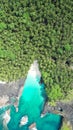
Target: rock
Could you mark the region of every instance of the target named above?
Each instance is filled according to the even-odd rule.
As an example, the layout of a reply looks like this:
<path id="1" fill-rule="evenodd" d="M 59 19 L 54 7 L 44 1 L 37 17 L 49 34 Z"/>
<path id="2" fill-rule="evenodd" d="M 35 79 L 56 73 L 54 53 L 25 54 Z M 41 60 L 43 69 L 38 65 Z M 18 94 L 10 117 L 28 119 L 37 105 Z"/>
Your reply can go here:
<path id="1" fill-rule="evenodd" d="M 20 79 L 19 80 L 7 83 L 8 82 L 0 82 L 0 106 L 3 106 L 11 102 L 11 98 L 13 97 L 19 99 L 19 95 L 20 96 L 23 89 L 23 87 L 25 80 L 24 78 Z"/>
<path id="2" fill-rule="evenodd" d="M 73 128 L 73 101 L 71 101 L 67 103 L 62 102 L 58 102 L 57 105 L 59 107 L 62 109 L 62 113 L 60 110 L 60 114 L 61 112 L 64 117 L 69 123 L 69 125 L 70 123 Z"/>
<path id="3" fill-rule="evenodd" d="M 55 107 L 50 105 L 51 104 L 46 104 L 46 105 L 44 109 L 43 113 L 50 112 L 59 114 L 63 116 L 66 121 L 67 123 L 68 121 L 68 123 L 72 128 L 72 130 L 73 130 L 73 101 L 71 101 L 67 103 L 61 102 L 57 102 Z"/>

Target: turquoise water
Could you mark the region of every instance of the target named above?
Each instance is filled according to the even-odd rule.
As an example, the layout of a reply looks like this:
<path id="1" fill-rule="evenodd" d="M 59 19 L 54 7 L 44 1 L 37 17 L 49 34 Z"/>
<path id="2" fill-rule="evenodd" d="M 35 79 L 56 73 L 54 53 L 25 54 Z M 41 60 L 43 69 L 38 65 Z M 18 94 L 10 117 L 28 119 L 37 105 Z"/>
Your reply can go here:
<path id="1" fill-rule="evenodd" d="M 28 123 L 26 127 L 30 125 L 35 122 L 36 122 L 37 118 L 38 120 L 40 116 L 42 111 L 43 111 L 43 109 L 45 102 L 45 98 L 46 97 L 42 96 L 42 92 L 44 96 L 44 92 L 41 90 L 43 90 L 42 87 L 36 79 L 31 77 L 31 76 L 28 75 L 27 79 L 26 79 L 23 91 L 21 96 L 19 100 L 18 111 L 17 113 L 16 110 L 14 106 L 11 107 L 11 115 L 10 113 L 11 119 L 8 125 L 9 130 L 13 130 L 20 129 L 19 126 L 21 118 L 26 115 L 28 116 Z M 24 127 L 25 129 L 25 126 Z"/>
<path id="2" fill-rule="evenodd" d="M 29 126 L 33 123 L 35 122 L 36 124 L 37 130 L 59 130 L 59 128 L 61 125 L 62 117 L 59 115 L 54 114 L 50 113 L 48 113 L 43 117 L 41 117 L 47 97 L 45 90 L 45 86 L 43 82 L 40 83 L 40 79 L 41 80 L 39 77 L 35 77 L 37 78 L 31 76 L 31 74 L 28 74 L 24 86 L 22 93 L 20 97 L 18 107 L 18 111 L 16 111 L 16 109 L 14 105 L 9 105 L 11 106 L 4 107 L 0 109 L 0 130 L 29 130 Z M 8 109 L 10 109 L 10 119 L 9 124 L 8 122 L 6 129 L 3 123 L 3 116 L 6 110 L 7 111 Z M 26 114 L 28 118 L 28 122 L 25 125 L 21 126 L 20 125 L 21 120 L 23 116 L 26 116 Z"/>

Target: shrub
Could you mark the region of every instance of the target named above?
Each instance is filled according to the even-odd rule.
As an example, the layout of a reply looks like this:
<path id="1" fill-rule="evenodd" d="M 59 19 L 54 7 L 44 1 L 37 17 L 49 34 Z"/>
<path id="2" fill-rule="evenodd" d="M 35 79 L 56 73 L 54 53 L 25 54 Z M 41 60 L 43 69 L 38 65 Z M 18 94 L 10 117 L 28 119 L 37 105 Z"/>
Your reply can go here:
<path id="1" fill-rule="evenodd" d="M 48 94 L 49 100 L 54 101 L 60 100 L 63 96 L 62 90 L 61 89 L 59 85 L 57 84 L 55 84 L 55 86 L 54 84 Z"/>

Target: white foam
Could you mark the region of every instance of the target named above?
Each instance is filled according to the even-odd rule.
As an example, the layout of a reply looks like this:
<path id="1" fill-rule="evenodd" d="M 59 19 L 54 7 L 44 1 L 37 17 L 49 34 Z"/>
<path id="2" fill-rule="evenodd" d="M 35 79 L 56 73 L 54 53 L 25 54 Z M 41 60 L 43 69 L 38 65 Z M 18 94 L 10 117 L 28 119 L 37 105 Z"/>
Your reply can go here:
<path id="1" fill-rule="evenodd" d="M 9 120 L 10 122 L 10 117 L 6 111 L 3 117 L 3 118 L 6 124 L 8 124 Z"/>
<path id="2" fill-rule="evenodd" d="M 6 84 L 6 82 L 2 81 L 0 81 L 1 84 Z"/>
<path id="3" fill-rule="evenodd" d="M 35 78 L 38 76 L 39 77 L 41 77 L 41 75 L 38 64 L 37 60 L 36 59 L 33 63 L 33 65 L 32 63 L 29 71 L 28 70 L 28 75 L 30 75 Z"/>
<path id="4" fill-rule="evenodd" d="M 22 117 L 20 124 L 20 126 L 27 124 L 28 120 L 28 116 L 23 116 L 25 117 Z"/>

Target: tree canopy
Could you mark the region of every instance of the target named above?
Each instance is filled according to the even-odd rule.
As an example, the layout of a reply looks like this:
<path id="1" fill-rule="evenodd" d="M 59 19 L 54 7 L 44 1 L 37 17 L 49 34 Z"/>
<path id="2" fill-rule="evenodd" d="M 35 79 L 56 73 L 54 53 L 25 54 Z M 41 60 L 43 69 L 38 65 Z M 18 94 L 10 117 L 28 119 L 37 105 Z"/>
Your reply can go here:
<path id="1" fill-rule="evenodd" d="M 53 96 L 56 98 L 61 98 L 63 93 L 65 97 L 68 92 L 70 90 L 73 88 L 73 68 L 72 70 L 73 62 L 73 33 L 72 35 L 73 29 L 73 25 L 72 21 L 73 21 L 72 13 L 73 1 L 71 0 L 65 0 L 67 1 L 59 0 L 39 0 L 41 1 L 33 0 L 5 0 L 1 0 L 0 5 L 0 79 L 9 81 L 12 80 L 17 79 L 21 77 L 25 77 L 29 68 L 30 64 L 36 59 L 38 60 L 45 84 L 46 84 L 46 88 L 48 93 L 53 93 L 53 89 L 57 88 L 55 92 L 57 95 L 57 97 Z"/>

